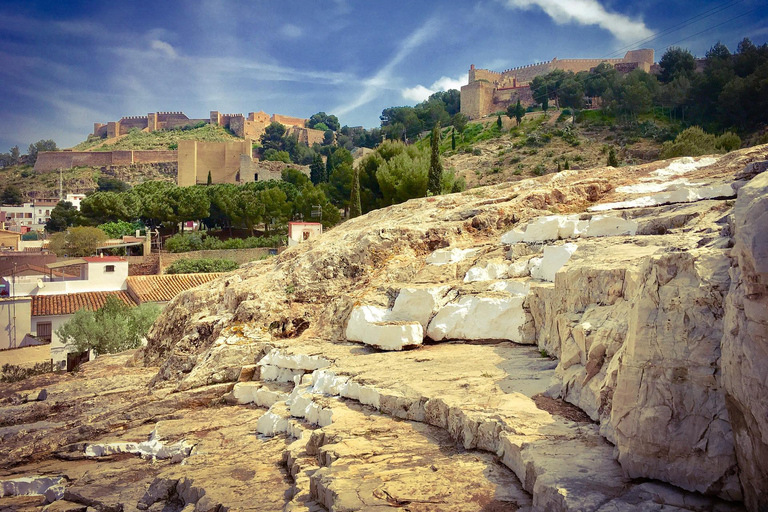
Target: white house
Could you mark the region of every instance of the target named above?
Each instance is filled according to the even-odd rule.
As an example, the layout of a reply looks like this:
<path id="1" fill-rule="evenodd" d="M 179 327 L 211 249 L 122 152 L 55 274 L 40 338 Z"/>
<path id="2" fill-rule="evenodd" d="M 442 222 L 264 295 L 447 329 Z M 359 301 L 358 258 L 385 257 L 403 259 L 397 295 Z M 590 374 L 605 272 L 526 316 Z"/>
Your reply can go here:
<path id="1" fill-rule="evenodd" d="M 302 242 L 315 238 L 322 234 L 322 224 L 314 222 L 289 222 L 288 229 L 288 245 L 291 246 L 297 245 Z"/>
<path id="2" fill-rule="evenodd" d="M 45 224 L 50 218 L 50 213 L 59 201 L 58 199 L 38 199 L 31 202 L 26 202 L 19 206 L 7 205 L 0 206 L 0 213 L 4 214 L 5 221 L 9 229 L 14 230 L 20 230 L 20 228 L 25 226 L 35 230 L 42 230 Z"/>
<path id="3" fill-rule="evenodd" d="M 45 274 L 27 272 L 20 275 L 7 275 L 0 277 L 0 288 L 4 284 L 4 289 L 8 290 L 8 296 L 26 296 L 49 295 L 103 291 L 118 291 L 127 289 L 128 263 L 124 258 L 112 256 L 99 256 L 66 260 L 59 262 L 47 264 L 47 270 Z"/>
<path id="4" fill-rule="evenodd" d="M 85 194 L 67 194 L 65 200 L 71 203 L 78 210 L 80 210 L 80 205 L 82 200 L 86 197 Z"/>

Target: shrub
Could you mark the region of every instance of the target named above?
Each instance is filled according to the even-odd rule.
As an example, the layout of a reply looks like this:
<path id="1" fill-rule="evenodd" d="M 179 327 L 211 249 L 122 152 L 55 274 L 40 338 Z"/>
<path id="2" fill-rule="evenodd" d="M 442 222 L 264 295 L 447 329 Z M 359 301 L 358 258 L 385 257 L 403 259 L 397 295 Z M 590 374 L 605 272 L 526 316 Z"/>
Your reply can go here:
<path id="1" fill-rule="evenodd" d="M 618 159 L 614 148 L 612 146 L 609 150 L 608 154 L 607 165 L 613 167 L 618 167 L 619 165 Z"/>
<path id="2" fill-rule="evenodd" d="M 214 259 L 205 258 L 201 259 L 189 259 L 179 260 L 175 262 L 166 269 L 166 274 L 208 273 L 217 272 L 226 272 L 236 270 L 239 266 L 235 261 L 224 259 Z"/>
<path id="3" fill-rule="evenodd" d="M 0 375 L 0 382 L 10 383 L 20 381 L 36 375 L 52 372 L 53 368 L 52 361 L 47 361 L 34 364 L 33 366 L 22 366 L 7 364 L 2 365 L 2 372 Z"/>
<path id="4" fill-rule="evenodd" d="M 20 236 L 22 241 L 35 241 L 39 240 L 39 235 L 37 231 L 30 231 Z"/>
<path id="5" fill-rule="evenodd" d="M 480 149 L 479 148 L 475 148 L 472 152 L 473 155 L 476 156 L 480 156 L 482 153 Z"/>
<path id="6" fill-rule="evenodd" d="M 701 128 L 697 126 L 693 126 L 683 131 L 675 137 L 674 141 L 665 142 L 662 147 L 661 158 L 669 158 L 685 156 L 699 156 L 712 153 L 727 152 L 740 147 L 741 143 L 741 139 L 734 133 L 728 132 L 718 137 L 712 134 L 707 133 Z"/>
<path id="7" fill-rule="evenodd" d="M 177 234 L 167 239 L 165 243 L 165 249 L 169 252 L 178 253 L 203 250 L 242 249 L 268 247 L 272 248 L 286 245 L 288 239 L 283 235 L 277 234 L 268 236 L 254 237 L 249 237 L 245 239 L 234 238 L 226 240 L 220 240 L 214 236 L 210 236 L 202 232 L 192 232 L 194 233 Z"/>
<path id="8" fill-rule="evenodd" d="M 545 174 L 546 174 L 547 170 L 543 163 L 539 163 L 533 168 L 532 173 L 536 176 L 541 176 Z"/>

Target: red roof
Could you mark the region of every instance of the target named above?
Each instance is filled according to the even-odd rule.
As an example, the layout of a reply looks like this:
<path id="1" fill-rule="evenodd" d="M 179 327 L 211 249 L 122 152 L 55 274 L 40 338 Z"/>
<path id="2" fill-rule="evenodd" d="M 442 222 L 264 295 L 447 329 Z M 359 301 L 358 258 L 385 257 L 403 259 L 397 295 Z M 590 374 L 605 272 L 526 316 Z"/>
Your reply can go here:
<path id="1" fill-rule="evenodd" d="M 102 257 L 96 256 L 94 257 L 84 257 L 83 259 L 89 263 L 102 262 L 117 262 L 126 261 L 124 258 L 116 256 L 104 256 Z"/>
<path id="2" fill-rule="evenodd" d="M 107 292 L 91 292 L 55 295 L 42 295 L 32 296 L 31 311 L 31 316 L 50 316 L 74 314 L 77 310 L 84 309 L 94 311 L 103 306 L 109 296 L 114 296 L 130 306 L 135 306 L 136 302 L 131 297 L 127 291 L 111 291 Z"/>
<path id="3" fill-rule="evenodd" d="M 171 300 L 178 294 L 189 289 L 202 285 L 210 281 L 227 274 L 228 273 L 195 273 L 191 274 L 169 274 L 159 275 L 129 276 L 127 279 L 128 288 L 134 297 L 138 299 L 140 303 L 151 302 L 167 302 Z"/>

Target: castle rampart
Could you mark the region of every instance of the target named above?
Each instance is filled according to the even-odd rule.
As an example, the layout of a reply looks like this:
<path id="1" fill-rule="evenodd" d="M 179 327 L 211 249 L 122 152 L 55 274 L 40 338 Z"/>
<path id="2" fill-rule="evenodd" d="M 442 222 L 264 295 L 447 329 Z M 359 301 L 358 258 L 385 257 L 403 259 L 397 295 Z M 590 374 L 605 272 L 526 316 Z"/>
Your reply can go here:
<path id="1" fill-rule="evenodd" d="M 34 168 L 35 172 L 45 172 L 76 167 L 107 167 L 119 165 L 130 165 L 138 163 L 156 163 L 177 162 L 177 152 L 173 150 L 159 150 L 139 151 L 125 150 L 123 151 L 101 152 L 79 152 L 71 151 L 39 152 Z"/>
<path id="2" fill-rule="evenodd" d="M 559 59 L 555 58 L 548 62 L 540 62 L 512 68 L 499 72 L 483 69 L 477 69 L 472 65 L 469 72 L 469 83 L 461 88 L 461 112 L 471 119 L 476 119 L 507 108 L 511 102 L 516 102 L 518 98 L 525 104 L 533 104 L 533 99 L 530 90 L 530 83 L 534 78 L 548 73 L 557 69 L 574 72 L 589 71 L 602 63 L 612 64 L 619 72 L 627 73 L 635 69 L 641 69 L 649 73 L 653 65 L 654 52 L 651 48 L 628 51 L 622 59 Z"/>

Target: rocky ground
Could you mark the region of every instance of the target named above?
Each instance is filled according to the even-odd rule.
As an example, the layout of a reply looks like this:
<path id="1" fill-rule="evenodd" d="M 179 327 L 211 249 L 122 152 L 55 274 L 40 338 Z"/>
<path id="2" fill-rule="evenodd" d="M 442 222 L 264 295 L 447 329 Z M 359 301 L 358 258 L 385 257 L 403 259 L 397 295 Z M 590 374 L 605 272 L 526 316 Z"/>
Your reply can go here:
<path id="1" fill-rule="evenodd" d="M 677 510 L 703 511 L 762 510 L 768 500 L 768 427 L 765 382 L 768 294 L 768 173 L 764 172 L 768 147 L 763 146 L 710 158 L 560 173 L 404 203 L 344 223 L 317 240 L 247 266 L 202 288 L 183 293 L 167 306 L 141 351 L 96 359 L 76 374 L 37 376 L 0 391 L 0 477 L 2 510 L 215 510 L 505 510 L 604 511 Z"/>

